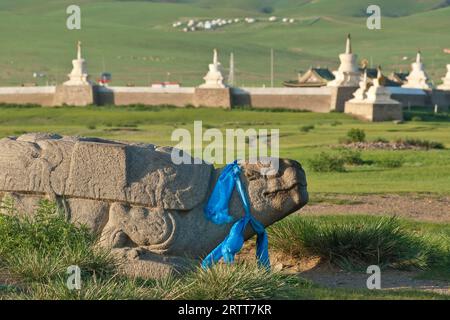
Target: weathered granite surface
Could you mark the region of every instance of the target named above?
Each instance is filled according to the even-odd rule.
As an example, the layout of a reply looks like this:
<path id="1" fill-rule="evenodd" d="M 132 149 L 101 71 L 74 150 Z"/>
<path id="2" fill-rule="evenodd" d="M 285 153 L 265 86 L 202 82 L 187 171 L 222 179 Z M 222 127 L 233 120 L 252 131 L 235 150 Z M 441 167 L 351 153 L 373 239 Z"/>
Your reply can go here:
<path id="1" fill-rule="evenodd" d="M 72 222 L 84 224 L 100 235 L 102 244 L 111 248 L 120 256 L 125 258 L 124 271 L 131 274 L 149 277 L 160 277 L 172 272 L 182 270 L 189 265 L 189 261 L 201 258 L 221 242 L 229 231 L 232 224 L 217 226 L 204 218 L 203 207 L 221 171 L 208 164 L 174 165 L 171 160 L 171 148 L 145 144 L 110 141 L 95 138 L 63 137 L 56 134 L 38 133 L 0 139 L 0 199 L 7 196 L 13 199 L 18 209 L 28 214 L 32 214 L 39 200 L 43 198 L 55 200 L 61 207 Z M 308 200 L 305 172 L 297 162 L 289 160 L 280 160 L 280 168 L 276 176 L 261 176 L 260 171 L 263 164 L 242 164 L 242 179 L 247 188 L 253 215 L 267 227 L 304 206 Z M 235 191 L 230 204 L 230 212 L 236 220 L 244 214 L 239 198 Z M 253 236 L 252 229 L 247 229 L 247 238 Z"/>

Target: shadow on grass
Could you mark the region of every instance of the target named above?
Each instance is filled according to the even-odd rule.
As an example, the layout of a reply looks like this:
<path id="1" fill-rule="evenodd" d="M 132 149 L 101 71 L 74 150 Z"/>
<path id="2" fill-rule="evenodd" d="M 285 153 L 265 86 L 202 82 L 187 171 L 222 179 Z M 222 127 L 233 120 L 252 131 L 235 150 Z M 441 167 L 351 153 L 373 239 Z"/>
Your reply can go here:
<path id="1" fill-rule="evenodd" d="M 10 104 L 0 103 L 0 109 L 18 109 L 16 108 L 23 109 L 40 108 L 42 107 L 40 105 L 30 104 Z"/>

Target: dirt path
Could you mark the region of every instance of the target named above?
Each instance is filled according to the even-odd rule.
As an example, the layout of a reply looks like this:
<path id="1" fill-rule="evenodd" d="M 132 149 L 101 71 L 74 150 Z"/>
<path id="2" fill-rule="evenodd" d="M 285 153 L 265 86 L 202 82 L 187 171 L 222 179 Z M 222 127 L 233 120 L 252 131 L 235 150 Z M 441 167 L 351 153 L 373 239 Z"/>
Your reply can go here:
<path id="1" fill-rule="evenodd" d="M 10 273 L 3 269 L 0 269 L 0 286 L 11 286 L 18 285 L 18 282 Z"/>
<path id="2" fill-rule="evenodd" d="M 431 280 L 417 279 L 417 274 L 413 272 L 395 271 L 383 271 L 381 274 L 381 289 L 388 290 L 411 289 L 431 292 L 450 295 L 450 282 L 441 280 Z M 318 270 L 312 270 L 299 273 L 300 277 L 310 280 L 319 285 L 331 288 L 364 289 L 367 289 L 367 280 L 370 275 L 364 273 L 348 272 L 337 270 L 319 270 L 322 268 L 318 268 Z"/>
<path id="3" fill-rule="evenodd" d="M 320 266 L 320 265 L 297 274 L 303 278 L 325 287 L 334 288 L 363 289 L 367 289 L 367 280 L 370 275 L 362 272 L 347 272 L 329 267 L 330 266 Z M 381 289 L 392 290 L 407 289 L 411 289 L 450 295 L 450 281 L 437 280 L 417 279 L 418 273 L 414 272 L 399 271 L 393 270 L 385 270 L 381 272 Z"/>
<path id="4" fill-rule="evenodd" d="M 327 214 L 346 214 L 394 215 L 417 220 L 432 222 L 450 222 L 450 196 L 427 195 L 421 194 L 414 194 L 400 195 L 396 194 L 376 195 L 350 195 L 328 194 L 311 195 L 310 203 L 299 212 L 302 214 L 310 214 L 314 215 Z"/>
<path id="5" fill-rule="evenodd" d="M 370 275 L 363 272 L 349 272 L 340 269 L 327 263 L 321 263 L 319 258 L 299 259 L 271 250 L 270 253 L 270 258 L 272 269 L 286 274 L 296 275 L 302 278 L 324 287 L 330 288 L 351 289 L 367 289 L 367 280 Z M 399 290 L 403 289 L 414 290 L 450 295 L 450 281 L 442 280 L 419 279 L 420 272 L 390 270 L 381 270 L 381 289 L 386 290 Z M 247 242 L 237 257 L 237 261 L 253 261 L 256 253 L 254 244 Z"/>

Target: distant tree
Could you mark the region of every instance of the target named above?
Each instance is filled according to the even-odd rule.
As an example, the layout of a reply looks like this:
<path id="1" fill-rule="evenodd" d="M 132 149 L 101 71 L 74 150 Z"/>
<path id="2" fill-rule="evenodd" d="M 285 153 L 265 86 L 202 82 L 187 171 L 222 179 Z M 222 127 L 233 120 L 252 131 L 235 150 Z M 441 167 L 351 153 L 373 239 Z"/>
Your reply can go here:
<path id="1" fill-rule="evenodd" d="M 260 9 L 260 10 L 262 13 L 269 14 L 273 13 L 274 10 L 273 7 L 269 6 L 265 6 Z"/>

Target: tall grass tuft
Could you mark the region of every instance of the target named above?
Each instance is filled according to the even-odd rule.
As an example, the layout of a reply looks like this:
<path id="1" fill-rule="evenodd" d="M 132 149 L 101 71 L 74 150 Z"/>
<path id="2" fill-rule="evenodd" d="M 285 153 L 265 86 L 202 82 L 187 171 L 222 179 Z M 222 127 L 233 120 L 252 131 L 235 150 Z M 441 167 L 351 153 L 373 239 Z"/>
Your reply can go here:
<path id="1" fill-rule="evenodd" d="M 288 276 L 259 267 L 256 264 L 242 263 L 230 265 L 219 264 L 210 269 L 204 270 L 200 268 L 187 275 L 182 284 L 186 289 L 180 298 L 185 299 L 194 299 L 207 300 L 211 299 L 228 300 L 239 300 L 268 299 L 273 298 L 281 292 L 288 285 L 293 283 L 294 279 Z"/>
<path id="2" fill-rule="evenodd" d="M 272 227 L 269 234 L 271 245 L 282 252 L 298 257 L 318 257 L 337 266 L 348 270 L 365 268 L 369 265 L 376 265 L 400 269 L 413 268 L 424 269 L 428 268 L 438 255 L 435 248 L 418 236 L 410 231 L 405 229 L 396 217 L 351 217 L 351 219 L 333 219 L 333 217 L 323 217 L 319 220 L 311 217 L 300 217 L 296 216 L 282 221 Z"/>
<path id="3" fill-rule="evenodd" d="M 12 204 L 7 202 L 3 206 L 0 216 L 0 265 L 19 278 L 26 281 L 50 280 L 65 272 L 70 265 L 77 265 L 87 274 L 110 274 L 115 269 L 115 262 L 108 251 L 97 246 L 97 237 L 90 232 L 86 227 L 73 225 L 66 220 L 65 216 L 54 203 L 47 201 L 41 201 L 35 213 L 31 216 L 15 212 Z"/>
<path id="4" fill-rule="evenodd" d="M 127 279 L 116 275 L 109 278 L 84 277 L 82 281 L 80 290 L 72 290 L 67 287 L 66 280 L 62 277 L 56 278 L 46 282 L 32 282 L 27 285 L 25 289 L 15 291 L 8 294 L 5 299 L 24 300 L 131 300 L 154 299 L 158 297 L 153 295 L 153 291 L 147 290 L 134 279 Z"/>
<path id="5" fill-rule="evenodd" d="M 95 276 L 83 277 L 80 290 L 68 290 L 65 277 L 59 277 L 47 282 L 32 282 L 23 290 L 13 291 L 6 295 L 7 299 L 59 300 L 126 300 L 130 299 L 137 300 L 154 300 L 158 299 L 171 300 L 206 300 L 215 299 L 224 300 L 231 299 L 236 300 L 269 299 L 282 296 L 290 288 L 297 284 L 298 280 L 293 277 L 270 272 L 255 265 L 238 263 L 233 265 L 227 265 L 219 264 L 210 269 L 206 270 L 199 268 L 181 277 L 169 277 L 158 280 L 144 280 L 115 275 L 111 277 L 98 278 Z"/>

